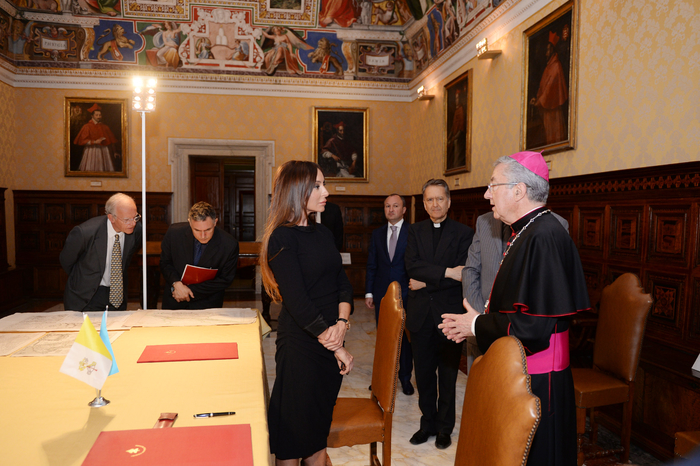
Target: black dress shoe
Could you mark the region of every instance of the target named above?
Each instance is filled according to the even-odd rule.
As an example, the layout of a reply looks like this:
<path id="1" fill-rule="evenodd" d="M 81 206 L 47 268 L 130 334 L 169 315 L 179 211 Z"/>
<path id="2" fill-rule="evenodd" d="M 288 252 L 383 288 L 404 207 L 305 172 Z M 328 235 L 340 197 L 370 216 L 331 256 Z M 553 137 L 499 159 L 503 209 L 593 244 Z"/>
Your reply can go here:
<path id="1" fill-rule="evenodd" d="M 418 431 L 411 437 L 410 442 L 411 444 L 416 445 L 422 444 L 428 441 L 428 440 L 431 436 L 435 435 L 421 429 Z"/>
<path id="2" fill-rule="evenodd" d="M 436 438 L 435 445 L 438 449 L 444 449 L 448 448 L 451 444 L 451 438 L 449 434 L 442 433 L 438 433 Z"/>
<path id="3" fill-rule="evenodd" d="M 409 396 L 414 394 L 415 391 L 413 386 L 409 380 L 405 381 L 401 381 L 402 389 L 404 394 Z"/>

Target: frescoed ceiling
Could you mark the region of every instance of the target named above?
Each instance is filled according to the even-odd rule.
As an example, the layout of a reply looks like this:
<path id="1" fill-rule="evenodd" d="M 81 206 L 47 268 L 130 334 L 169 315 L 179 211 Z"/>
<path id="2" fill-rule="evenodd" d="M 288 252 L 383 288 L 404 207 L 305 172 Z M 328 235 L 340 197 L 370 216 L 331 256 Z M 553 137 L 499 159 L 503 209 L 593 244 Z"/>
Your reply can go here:
<path id="1" fill-rule="evenodd" d="M 153 72 L 174 78 L 196 75 L 217 75 L 234 79 L 259 77 L 261 82 L 276 83 L 281 78 L 295 78 L 307 83 L 309 79 L 319 79 L 324 84 L 342 81 L 377 83 L 408 83 L 441 57 L 461 38 L 499 8 L 508 8 L 519 0 L 323 0 L 214 0 L 196 2 L 188 0 L 0 0 L 0 65 L 18 72 L 48 73 L 69 70 L 101 72 L 119 71 L 132 73 Z"/>

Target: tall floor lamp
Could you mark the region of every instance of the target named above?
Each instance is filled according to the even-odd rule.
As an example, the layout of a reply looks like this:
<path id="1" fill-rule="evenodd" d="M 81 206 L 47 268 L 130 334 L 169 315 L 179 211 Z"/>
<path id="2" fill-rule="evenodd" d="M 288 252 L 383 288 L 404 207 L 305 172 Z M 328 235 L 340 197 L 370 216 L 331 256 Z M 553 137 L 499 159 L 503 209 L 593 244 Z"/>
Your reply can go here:
<path id="1" fill-rule="evenodd" d="M 148 309 L 147 294 L 147 239 L 146 222 L 147 218 L 146 201 L 146 114 L 155 111 L 156 105 L 156 93 L 155 88 L 158 81 L 154 78 L 145 78 L 135 77 L 133 81 L 134 88 L 132 102 L 133 109 L 141 113 L 142 123 L 142 223 L 142 262 L 143 304 L 144 309 Z"/>

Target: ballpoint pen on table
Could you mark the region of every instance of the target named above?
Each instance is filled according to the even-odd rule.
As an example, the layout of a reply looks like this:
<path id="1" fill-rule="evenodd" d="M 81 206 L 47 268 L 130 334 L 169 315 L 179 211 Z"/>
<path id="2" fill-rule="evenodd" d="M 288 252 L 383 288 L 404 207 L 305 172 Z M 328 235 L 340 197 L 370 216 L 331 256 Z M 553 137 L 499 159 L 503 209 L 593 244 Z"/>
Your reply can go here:
<path id="1" fill-rule="evenodd" d="M 216 417 L 221 416 L 234 415 L 237 413 L 233 412 L 213 412 L 209 413 L 202 413 L 193 415 L 193 417 L 198 418 Z"/>

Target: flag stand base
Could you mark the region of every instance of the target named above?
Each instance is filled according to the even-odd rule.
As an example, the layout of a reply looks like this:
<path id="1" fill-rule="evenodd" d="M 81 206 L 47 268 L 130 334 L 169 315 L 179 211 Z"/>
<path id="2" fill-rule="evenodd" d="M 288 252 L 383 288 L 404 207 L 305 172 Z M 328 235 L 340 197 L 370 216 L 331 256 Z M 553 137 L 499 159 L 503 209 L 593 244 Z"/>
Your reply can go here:
<path id="1" fill-rule="evenodd" d="M 101 390 L 97 390 L 97 395 L 92 401 L 88 403 L 88 407 L 89 406 L 93 408 L 97 408 L 105 406 L 111 402 L 101 396 Z"/>

